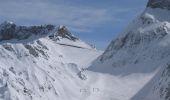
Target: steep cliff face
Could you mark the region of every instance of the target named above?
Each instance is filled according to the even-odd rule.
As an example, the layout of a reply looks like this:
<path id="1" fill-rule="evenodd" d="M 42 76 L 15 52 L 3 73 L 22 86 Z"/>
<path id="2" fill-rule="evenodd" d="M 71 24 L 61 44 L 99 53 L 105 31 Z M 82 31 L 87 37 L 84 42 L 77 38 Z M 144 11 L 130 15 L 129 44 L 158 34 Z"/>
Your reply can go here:
<path id="1" fill-rule="evenodd" d="M 100 61 L 104 63 L 104 62 L 115 58 L 117 61 L 120 57 L 120 61 L 121 60 L 125 59 L 124 58 L 123 56 L 133 57 L 131 58 L 136 59 L 136 55 L 140 55 L 139 57 L 144 57 L 140 54 L 143 53 L 149 53 L 149 55 L 147 54 L 142 54 L 144 55 L 152 56 L 151 55 L 151 54 L 154 56 L 160 57 L 161 53 L 169 52 L 169 51 L 165 49 L 168 49 L 168 41 L 170 30 L 169 32 L 170 25 L 169 20 L 170 22 L 170 18 L 163 16 L 165 15 L 169 15 L 169 11 L 160 9 L 156 10 L 155 9 L 147 8 L 143 13 L 142 15 L 141 15 L 131 23 L 125 31 L 114 40 L 111 43 L 106 50 L 102 56 L 101 55 Z M 114 60 L 112 60 L 112 65 L 109 66 L 115 65 L 114 64 Z M 160 54 L 155 53 L 159 51 L 162 51 L 158 53 Z M 164 44 L 167 44 L 165 47 Z M 154 57 L 153 57 L 154 59 L 156 58 Z M 120 54 L 123 53 L 125 54 Z M 145 58 L 148 59 L 150 58 Z"/>

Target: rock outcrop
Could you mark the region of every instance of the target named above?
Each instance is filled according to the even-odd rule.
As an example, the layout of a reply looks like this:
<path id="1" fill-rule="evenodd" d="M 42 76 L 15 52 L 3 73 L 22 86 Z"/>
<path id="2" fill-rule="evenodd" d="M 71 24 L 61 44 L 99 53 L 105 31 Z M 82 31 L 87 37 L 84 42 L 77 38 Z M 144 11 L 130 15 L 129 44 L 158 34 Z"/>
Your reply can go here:
<path id="1" fill-rule="evenodd" d="M 148 5 L 147 3 L 147 7 L 156 8 L 166 9 L 170 10 L 170 0 L 149 0 Z"/>

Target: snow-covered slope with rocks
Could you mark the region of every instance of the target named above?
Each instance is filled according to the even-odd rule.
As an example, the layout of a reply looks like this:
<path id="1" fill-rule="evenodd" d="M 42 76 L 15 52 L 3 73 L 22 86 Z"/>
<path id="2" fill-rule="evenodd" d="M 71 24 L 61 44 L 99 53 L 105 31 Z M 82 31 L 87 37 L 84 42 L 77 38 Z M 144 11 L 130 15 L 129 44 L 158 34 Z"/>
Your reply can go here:
<path id="1" fill-rule="evenodd" d="M 109 80 L 101 79 L 99 80 L 105 80 L 107 85 L 110 91 L 110 95 L 111 100 L 170 100 L 170 79 L 169 75 L 170 53 L 170 12 L 169 8 L 170 4 L 170 0 L 149 0 L 147 7 L 142 14 L 132 21 L 124 31 L 115 39 L 111 43 L 106 50 L 91 66 L 91 67 L 87 69 L 93 72 L 102 74 L 104 76 L 110 76 Z"/>
<path id="2" fill-rule="evenodd" d="M 79 100 L 83 97 L 80 91 L 85 85 L 84 81 L 88 79 L 82 72 L 86 67 L 90 65 L 91 61 L 97 58 L 102 52 L 95 49 L 71 34 L 65 26 L 56 27 L 52 25 L 36 26 L 32 26 L 28 27 L 24 26 L 18 26 L 11 22 L 5 22 L 0 25 L 0 100 Z M 85 100 L 84 98 L 80 100 Z"/>
<path id="3" fill-rule="evenodd" d="M 126 29 L 115 39 L 110 44 L 103 54 L 101 55 L 102 52 L 97 50 L 71 34 L 65 26 L 61 26 L 57 27 L 53 25 L 33 26 L 28 27 L 22 26 L 18 26 L 11 22 L 5 22 L 0 25 L 0 100 L 170 100 L 170 56 L 170 0 L 149 0 L 146 8 L 143 13 L 130 23 Z"/>

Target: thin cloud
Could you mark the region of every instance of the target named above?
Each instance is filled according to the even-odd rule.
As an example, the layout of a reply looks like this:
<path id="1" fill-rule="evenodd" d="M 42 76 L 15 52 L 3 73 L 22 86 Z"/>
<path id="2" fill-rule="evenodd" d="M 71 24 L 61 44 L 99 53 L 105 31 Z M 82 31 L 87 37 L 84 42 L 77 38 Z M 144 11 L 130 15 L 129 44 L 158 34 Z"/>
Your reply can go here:
<path id="1" fill-rule="evenodd" d="M 60 1 L 62 0 L 55 0 L 59 2 L 55 2 L 50 0 L 49 1 L 45 0 L 12 0 L 6 0 L 0 2 L 0 19 L 12 20 L 17 22 L 20 24 L 28 25 L 37 24 L 49 24 L 47 23 L 55 24 L 59 25 L 60 24 L 68 26 L 72 29 L 76 30 L 77 31 L 90 31 L 87 29 L 91 29 L 99 26 L 105 23 L 112 21 L 121 20 L 120 18 L 115 18 L 114 15 L 121 12 L 128 12 L 128 10 L 126 8 L 120 9 L 100 8 L 90 7 L 71 5 L 70 5 L 66 3 Z"/>

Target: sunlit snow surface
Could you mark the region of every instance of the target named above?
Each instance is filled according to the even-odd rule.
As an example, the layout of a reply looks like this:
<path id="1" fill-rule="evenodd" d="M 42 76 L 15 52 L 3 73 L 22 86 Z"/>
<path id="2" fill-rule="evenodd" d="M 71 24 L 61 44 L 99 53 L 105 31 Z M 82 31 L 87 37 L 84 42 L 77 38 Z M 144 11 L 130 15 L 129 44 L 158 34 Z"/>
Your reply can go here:
<path id="1" fill-rule="evenodd" d="M 94 49 L 89 47 L 90 46 L 79 40 L 74 43 L 69 40 L 65 40 L 65 42 L 59 42 L 66 45 L 62 45 L 58 42 L 52 40 L 47 37 L 44 37 L 37 40 L 14 42 L 7 41 L 0 44 L 0 100 L 69 100 L 67 99 L 74 100 L 79 100 L 79 97 L 81 97 L 80 89 L 85 87 L 83 87 L 85 77 L 83 78 L 81 72 L 82 68 L 86 68 L 90 64 L 92 60 L 96 59 L 102 52 Z M 69 41 L 69 43 L 65 43 Z"/>

